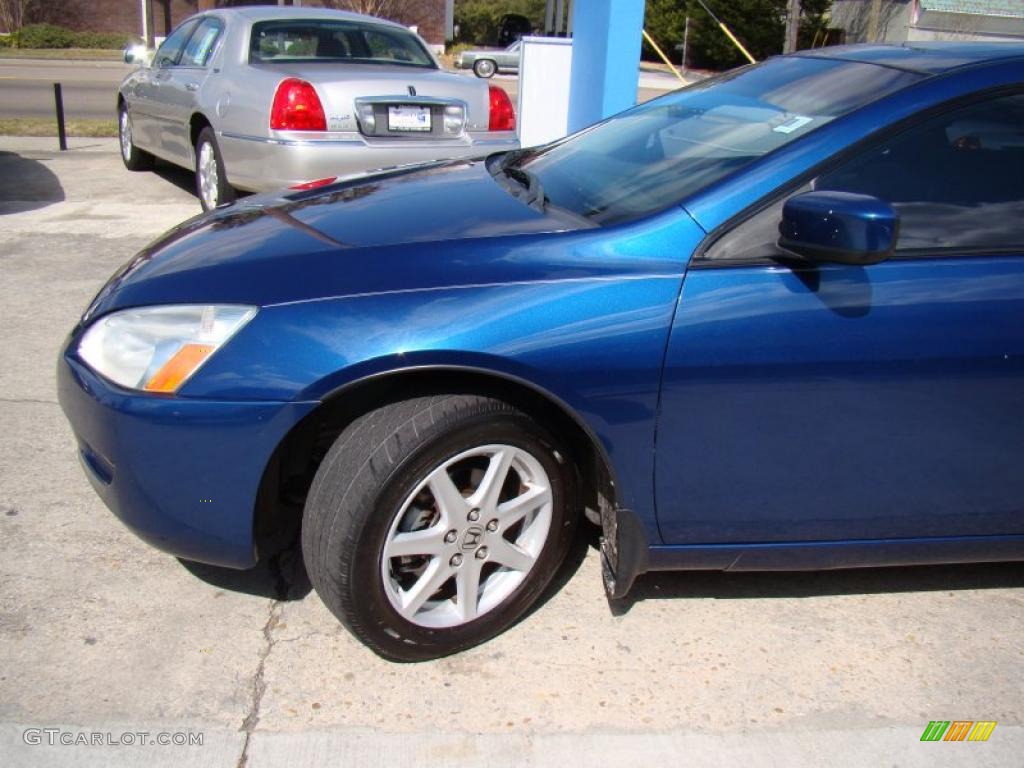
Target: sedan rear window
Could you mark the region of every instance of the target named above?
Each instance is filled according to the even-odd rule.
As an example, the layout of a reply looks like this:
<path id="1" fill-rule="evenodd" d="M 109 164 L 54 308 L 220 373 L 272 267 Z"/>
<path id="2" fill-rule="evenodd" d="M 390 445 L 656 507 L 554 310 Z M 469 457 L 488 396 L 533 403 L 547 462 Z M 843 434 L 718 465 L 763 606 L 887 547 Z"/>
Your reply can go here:
<path id="1" fill-rule="evenodd" d="M 322 20 L 288 20 L 260 22 L 253 24 L 250 46 L 250 63 L 340 62 L 397 65 L 435 69 L 436 64 L 416 36 L 399 28 L 348 21 Z"/>

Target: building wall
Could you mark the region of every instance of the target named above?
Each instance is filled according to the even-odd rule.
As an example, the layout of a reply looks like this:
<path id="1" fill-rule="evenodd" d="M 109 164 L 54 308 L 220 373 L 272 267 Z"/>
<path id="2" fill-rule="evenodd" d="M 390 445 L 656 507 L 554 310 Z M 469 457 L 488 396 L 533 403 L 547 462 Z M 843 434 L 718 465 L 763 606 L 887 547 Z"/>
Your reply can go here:
<path id="1" fill-rule="evenodd" d="M 884 42 L 889 43 L 906 41 L 912 20 L 913 0 L 881 0 L 877 26 L 878 30 L 877 35 L 873 37 L 869 34 L 871 25 L 871 0 L 834 0 L 831 15 L 831 26 L 845 30 L 847 43 Z"/>
<path id="2" fill-rule="evenodd" d="M 54 21 L 77 31 L 123 32 L 141 37 L 142 31 L 140 0 L 63 0 L 65 17 Z M 208 8 L 238 5 L 277 5 L 276 0 L 163 0 L 148 0 L 152 7 L 152 20 L 155 36 L 164 36 L 187 16 Z M 409 11 L 392 20 L 410 26 L 416 26 L 420 35 L 433 46 L 444 45 L 446 38 L 446 0 L 416 0 L 408 4 Z M 318 7 L 324 4 L 318 0 L 301 0 L 301 6 Z"/>
<path id="3" fill-rule="evenodd" d="M 919 15 L 917 23 L 912 26 L 908 39 L 916 41 L 935 40 L 1021 41 L 1024 37 L 1024 17 L 1000 17 L 927 11 L 922 11 Z"/>
<path id="4" fill-rule="evenodd" d="M 831 16 L 831 25 L 845 30 L 849 43 L 876 42 L 899 43 L 906 41 L 955 40 L 1018 41 L 1024 38 L 1024 18 L 975 14 L 965 14 L 922 10 L 915 13 L 917 4 L 912 0 L 881 0 L 878 24 L 878 35 L 874 40 L 869 33 L 870 27 L 871 0 L 834 0 Z"/>

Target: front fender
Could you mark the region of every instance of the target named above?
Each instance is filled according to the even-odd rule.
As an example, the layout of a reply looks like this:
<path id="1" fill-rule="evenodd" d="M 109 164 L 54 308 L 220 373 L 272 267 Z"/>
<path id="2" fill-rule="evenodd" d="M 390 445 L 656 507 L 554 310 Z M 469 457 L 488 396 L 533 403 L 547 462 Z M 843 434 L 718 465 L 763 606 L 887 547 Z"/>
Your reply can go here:
<path id="1" fill-rule="evenodd" d="M 656 531 L 652 496 L 654 427 L 662 360 L 682 276 L 667 274 L 608 279 L 596 278 L 393 293 L 267 307 L 182 390 L 181 396 L 271 400 L 320 400 L 355 382 L 397 370 L 431 366 L 480 370 L 524 382 L 565 406 L 600 441 L 618 478 L 622 503 L 635 510 Z"/>

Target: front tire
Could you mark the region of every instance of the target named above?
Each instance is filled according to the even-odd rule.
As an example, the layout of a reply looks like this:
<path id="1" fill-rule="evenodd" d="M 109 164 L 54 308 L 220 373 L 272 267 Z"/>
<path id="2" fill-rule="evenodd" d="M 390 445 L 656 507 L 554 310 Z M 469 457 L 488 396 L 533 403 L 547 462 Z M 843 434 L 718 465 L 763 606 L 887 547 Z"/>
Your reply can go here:
<path id="1" fill-rule="evenodd" d="M 307 499 L 302 527 L 303 552 L 310 580 L 327 606 L 358 639 L 383 657 L 397 661 L 420 661 L 441 657 L 477 645 L 509 628 L 540 596 L 566 557 L 576 525 L 575 474 L 550 432 L 502 400 L 466 395 L 446 395 L 413 399 L 382 407 L 356 420 L 341 433 L 320 466 Z"/>
<path id="2" fill-rule="evenodd" d="M 133 142 L 133 129 L 131 116 L 126 104 L 122 103 L 119 108 L 118 117 L 119 141 L 123 163 L 128 170 L 135 171 L 144 171 L 151 170 L 154 165 L 154 155 L 139 149 Z"/>
<path id="3" fill-rule="evenodd" d="M 473 71 L 479 78 L 490 79 L 497 71 L 496 63 L 492 60 L 486 59 L 479 59 L 473 63 Z"/>
<path id="4" fill-rule="evenodd" d="M 234 189 L 228 183 L 223 160 L 216 141 L 215 133 L 210 126 L 206 126 L 200 132 L 195 144 L 196 169 L 195 173 L 196 193 L 204 211 L 212 210 L 220 205 L 234 201 L 236 196 Z"/>

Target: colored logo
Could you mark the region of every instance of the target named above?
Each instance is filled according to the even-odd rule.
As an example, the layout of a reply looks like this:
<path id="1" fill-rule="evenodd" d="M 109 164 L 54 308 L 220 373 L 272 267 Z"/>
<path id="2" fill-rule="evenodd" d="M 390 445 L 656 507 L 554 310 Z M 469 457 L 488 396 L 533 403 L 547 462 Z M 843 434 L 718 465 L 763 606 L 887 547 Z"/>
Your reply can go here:
<path id="1" fill-rule="evenodd" d="M 998 721 L 930 721 L 926 727 L 920 739 L 922 741 L 988 741 Z"/>

